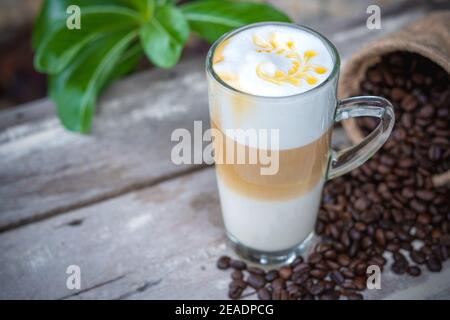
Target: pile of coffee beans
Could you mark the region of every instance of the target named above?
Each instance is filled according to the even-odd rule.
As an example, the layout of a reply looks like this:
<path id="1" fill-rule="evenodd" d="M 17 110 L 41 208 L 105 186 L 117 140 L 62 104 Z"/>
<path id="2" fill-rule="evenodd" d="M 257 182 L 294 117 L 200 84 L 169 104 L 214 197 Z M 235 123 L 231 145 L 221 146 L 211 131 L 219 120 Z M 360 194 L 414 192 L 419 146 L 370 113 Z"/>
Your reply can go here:
<path id="1" fill-rule="evenodd" d="M 368 70 L 365 79 L 361 84 L 361 94 L 384 96 L 394 104 L 396 121 L 393 133 L 387 143 L 371 160 L 349 174 L 333 180 L 326 184 L 315 232 L 322 237 L 306 260 L 299 256 L 293 263 L 278 270 L 265 271 L 259 268 L 249 267 L 242 261 L 221 257 L 216 265 L 221 269 L 233 268 L 228 297 L 238 299 L 247 287 L 253 288 L 259 299 L 363 299 L 361 292 L 366 288 L 367 266 L 376 265 L 382 270 L 387 267 L 386 257 L 392 254 L 393 262 L 389 267 L 396 274 L 417 277 L 424 271 L 439 272 L 450 251 L 450 189 L 449 185 L 437 187 L 433 185 L 432 176 L 450 170 L 450 77 L 444 70 L 427 59 L 415 54 L 403 52 L 397 52 L 384 56 L 380 62 Z M 359 118 L 357 123 L 367 134 L 378 124 L 371 118 Z"/>

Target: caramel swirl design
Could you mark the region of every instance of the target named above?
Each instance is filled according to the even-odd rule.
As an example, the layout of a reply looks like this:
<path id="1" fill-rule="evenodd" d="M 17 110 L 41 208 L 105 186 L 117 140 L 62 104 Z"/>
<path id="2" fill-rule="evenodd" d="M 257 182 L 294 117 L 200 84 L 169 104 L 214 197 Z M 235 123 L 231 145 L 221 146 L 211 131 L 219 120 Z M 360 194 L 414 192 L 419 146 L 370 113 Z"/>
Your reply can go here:
<path id="1" fill-rule="evenodd" d="M 305 80 L 310 85 L 314 85 L 318 82 L 318 78 L 313 74 L 323 74 L 327 72 L 327 68 L 313 64 L 311 61 L 317 54 L 317 52 L 313 50 L 307 50 L 301 55 L 299 54 L 295 43 L 292 41 L 280 42 L 276 33 L 272 33 L 271 37 L 267 40 L 256 34 L 252 38 L 254 45 L 258 47 L 257 52 L 275 54 L 289 60 L 291 64 L 290 69 L 286 72 L 282 70 L 278 69 L 273 73 L 266 72 L 263 67 L 264 66 L 264 62 L 257 65 L 256 72 L 261 79 L 280 85 L 287 83 L 297 86 L 301 85 L 301 80 Z"/>

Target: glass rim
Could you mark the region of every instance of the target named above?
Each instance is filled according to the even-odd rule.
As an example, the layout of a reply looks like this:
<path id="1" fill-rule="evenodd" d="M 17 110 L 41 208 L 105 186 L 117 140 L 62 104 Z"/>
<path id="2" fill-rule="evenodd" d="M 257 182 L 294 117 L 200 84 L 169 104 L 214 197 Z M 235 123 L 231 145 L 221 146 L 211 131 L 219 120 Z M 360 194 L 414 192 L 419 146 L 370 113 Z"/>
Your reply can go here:
<path id="1" fill-rule="evenodd" d="M 230 91 L 252 98 L 256 98 L 272 100 L 279 100 L 293 98 L 312 94 L 327 85 L 339 73 L 340 67 L 340 57 L 338 52 L 333 43 L 320 33 L 306 26 L 293 23 L 281 22 L 274 22 L 268 21 L 266 22 L 260 22 L 246 25 L 235 29 L 226 33 L 216 40 L 210 48 L 207 54 L 206 61 L 206 71 L 214 80 Z M 216 48 L 227 39 L 242 31 L 256 27 L 267 25 L 274 25 L 285 26 L 302 30 L 307 32 L 315 36 L 321 40 L 329 50 L 331 52 L 334 63 L 332 70 L 325 80 L 321 82 L 318 86 L 304 92 L 294 94 L 285 96 L 272 96 L 256 95 L 234 88 L 221 79 L 214 70 L 213 65 L 213 59 Z"/>

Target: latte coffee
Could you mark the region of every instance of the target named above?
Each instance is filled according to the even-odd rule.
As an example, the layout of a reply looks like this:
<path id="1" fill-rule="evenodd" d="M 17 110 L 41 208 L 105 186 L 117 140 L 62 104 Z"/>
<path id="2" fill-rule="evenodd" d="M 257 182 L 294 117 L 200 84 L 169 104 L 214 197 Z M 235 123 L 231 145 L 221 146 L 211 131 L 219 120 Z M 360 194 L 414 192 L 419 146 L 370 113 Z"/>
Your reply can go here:
<path id="1" fill-rule="evenodd" d="M 241 28 L 221 38 L 210 50 L 207 63 L 211 125 L 218 134 L 214 142 L 217 178 L 222 212 L 228 236 L 243 256 L 264 263 L 284 261 L 290 258 L 313 233 L 323 186 L 326 179 L 331 157 L 331 137 L 337 104 L 336 94 L 339 66 L 339 58 L 335 49 L 325 38 L 311 30 L 294 25 L 281 23 L 260 23 Z M 245 154 L 261 151 L 271 152 L 276 155 L 277 171 L 264 175 L 261 169 L 267 164 L 260 161 L 254 163 L 230 162 L 220 158 L 235 152 L 242 149 Z M 232 130 L 278 131 L 276 143 L 242 139 L 229 135 Z"/>

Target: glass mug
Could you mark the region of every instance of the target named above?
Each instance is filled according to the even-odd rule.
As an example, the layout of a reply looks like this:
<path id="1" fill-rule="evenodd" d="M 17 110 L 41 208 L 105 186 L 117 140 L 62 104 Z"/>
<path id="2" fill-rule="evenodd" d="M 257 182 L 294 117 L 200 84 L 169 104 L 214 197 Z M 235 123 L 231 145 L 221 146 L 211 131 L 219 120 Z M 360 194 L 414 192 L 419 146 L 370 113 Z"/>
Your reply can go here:
<path id="1" fill-rule="evenodd" d="M 340 65 L 340 57 L 334 45 L 322 35 L 306 27 L 285 23 L 267 22 L 248 25 L 224 35 L 211 46 L 206 61 L 211 126 L 218 134 L 214 135 L 215 167 L 223 219 L 227 235 L 239 255 L 245 259 L 262 264 L 287 263 L 303 252 L 313 237 L 323 186 L 326 181 L 344 174 L 361 165 L 375 153 L 387 140 L 394 125 L 394 112 L 391 103 L 384 98 L 371 96 L 354 97 L 342 100 L 336 99 Z M 332 71 L 324 81 L 308 91 L 293 95 L 278 97 L 259 96 L 243 92 L 230 86 L 217 75 L 213 68 L 214 54 L 223 42 L 244 30 L 264 25 L 277 25 L 297 28 L 314 36 L 322 41 L 332 57 L 333 63 Z M 334 122 L 361 116 L 380 118 L 379 125 L 360 143 L 340 151 L 331 150 L 331 136 Z M 275 174 L 262 174 L 262 169 L 268 163 L 235 163 L 223 159 L 240 147 L 247 153 L 253 150 L 273 152 L 277 159 L 277 170 Z M 277 130 L 277 146 L 271 150 L 267 143 L 252 143 L 232 137 L 227 133 L 239 130 Z M 235 159 L 234 153 L 230 158 Z"/>

